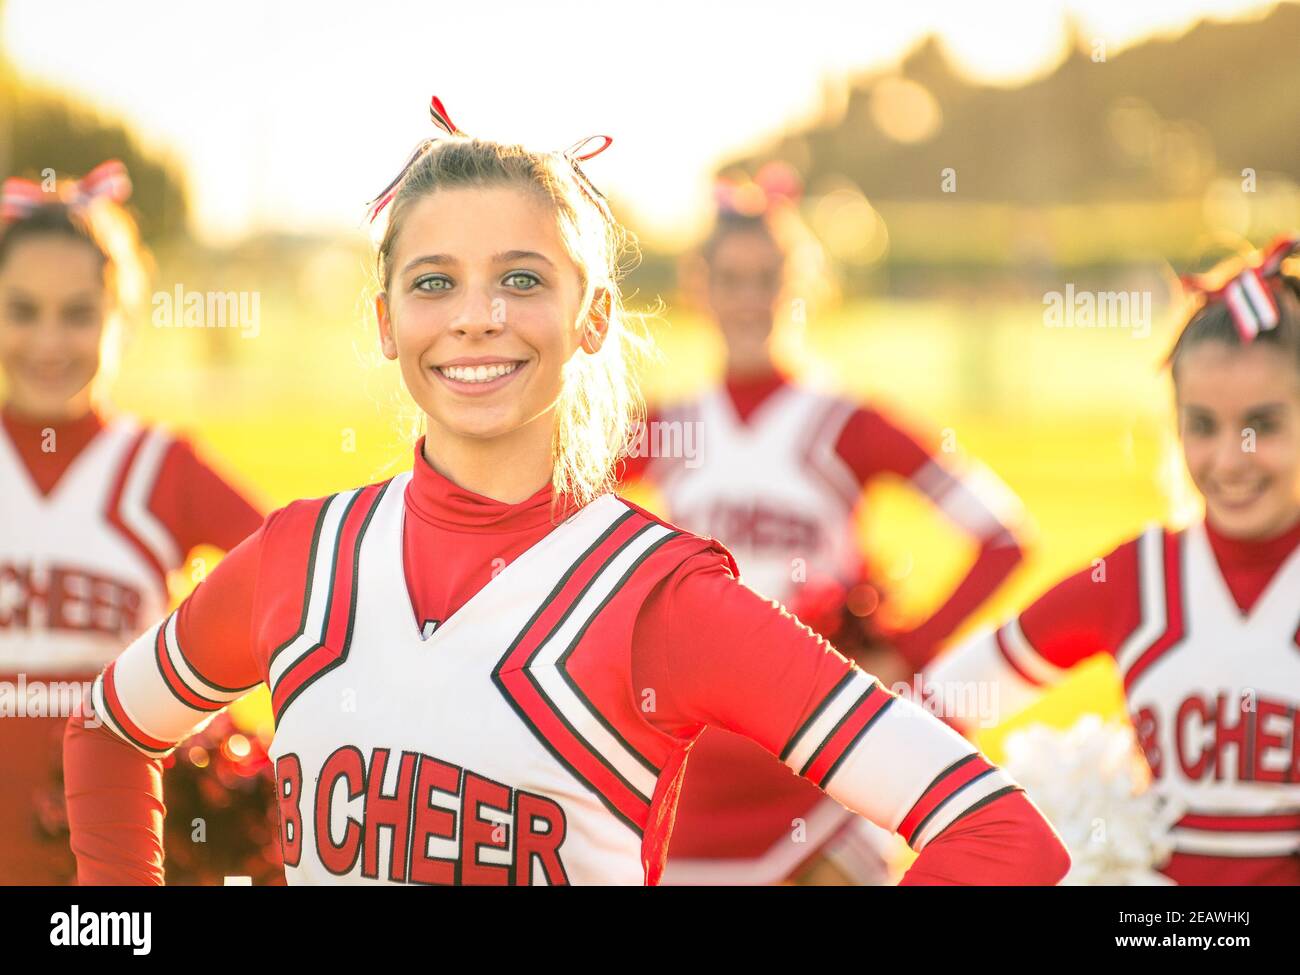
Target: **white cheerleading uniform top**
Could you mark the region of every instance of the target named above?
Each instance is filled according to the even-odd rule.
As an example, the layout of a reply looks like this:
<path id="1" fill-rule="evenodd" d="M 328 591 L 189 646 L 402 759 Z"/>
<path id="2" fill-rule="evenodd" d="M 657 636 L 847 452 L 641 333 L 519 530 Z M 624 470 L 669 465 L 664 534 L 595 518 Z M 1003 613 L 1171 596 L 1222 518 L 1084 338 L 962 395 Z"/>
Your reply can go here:
<path id="1" fill-rule="evenodd" d="M 356 593 L 349 645 L 335 666 L 311 677 L 282 704 L 271 755 L 279 768 L 292 768 L 300 796 L 317 796 L 317 816 L 300 818 L 302 837 L 289 842 L 303 854 L 285 869 L 291 883 L 391 881 L 467 882 L 466 871 L 532 884 L 642 883 L 641 837 L 578 780 L 528 727 L 530 704 L 545 700 L 554 720 L 566 722 L 608 765 L 607 771 L 648 807 L 656 789 L 657 770 L 627 745 L 566 679 L 561 662 L 627 572 L 674 533 L 660 525 L 649 525 L 622 545 L 563 618 L 534 623 L 568 571 L 630 512 L 611 495 L 596 500 L 502 571 L 425 640 L 415 625 L 403 569 L 402 534 L 404 474 L 378 505 L 359 554 L 375 568 Z M 330 559 L 320 553 L 303 633 L 271 659 L 270 687 L 282 685 L 316 645 L 324 620 Z M 413 823 L 424 846 L 407 843 L 393 858 L 393 828 L 377 825 L 375 842 L 357 843 L 363 780 L 368 791 L 364 805 L 368 830 L 387 795 L 394 820 L 406 817 L 413 794 L 419 810 Z M 323 530 L 328 535 L 346 503 L 340 495 Z M 461 857 L 460 843 L 483 842 L 476 857 Z M 525 640 L 532 645 L 502 656 L 499 649 Z M 445 837 L 454 818 L 460 817 L 459 837 Z M 329 822 L 322 811 L 329 791 Z"/>
<path id="2" fill-rule="evenodd" d="M 674 522 L 697 534 L 722 540 L 735 557 L 744 582 L 757 592 L 788 605 L 803 582 L 818 574 L 849 586 L 857 582 L 863 566 L 852 519 L 862 490 L 853 472 L 835 452 L 840 433 L 857 408 L 853 403 L 794 384 L 784 384 L 763 400 L 746 422 L 740 419 L 725 388 L 715 388 L 696 401 L 665 412 L 659 422 L 664 430 L 681 423 L 683 440 L 663 440 L 697 446 L 695 457 L 657 457 L 646 472 L 662 490 Z"/>
<path id="3" fill-rule="evenodd" d="M 5 431 L 0 428 L 0 673 L 36 676 L 97 671 L 167 608 L 166 573 L 178 567 L 183 556 L 170 532 L 149 509 L 149 500 L 172 438 L 159 428 L 145 428 L 125 417 L 108 422 L 73 460 L 48 496 L 42 496 Z"/>
<path id="4" fill-rule="evenodd" d="M 1300 706 L 1300 548 L 1281 567 L 1247 614 L 1242 614 L 1222 578 L 1201 523 L 1188 529 L 1173 560 L 1166 560 L 1159 529 L 1143 537 L 1143 625 L 1118 652 L 1117 659 L 1125 680 L 1129 710 L 1161 792 L 1179 803 L 1185 812 L 1172 831 L 1177 850 L 1196 854 L 1266 856 L 1300 853 L 1300 751 L 1296 739 Z"/>

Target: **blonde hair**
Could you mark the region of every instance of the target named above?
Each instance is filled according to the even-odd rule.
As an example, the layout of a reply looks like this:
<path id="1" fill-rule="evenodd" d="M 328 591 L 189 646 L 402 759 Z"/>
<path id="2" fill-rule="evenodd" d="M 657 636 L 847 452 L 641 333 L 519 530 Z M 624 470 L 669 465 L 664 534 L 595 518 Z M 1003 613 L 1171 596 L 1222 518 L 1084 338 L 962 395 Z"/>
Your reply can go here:
<path id="1" fill-rule="evenodd" d="M 643 315 L 626 310 L 618 282 L 638 257 L 633 237 L 613 218 L 566 157 L 462 135 L 434 142 L 403 174 L 388 208 L 388 223 L 377 250 L 376 267 L 380 289 L 387 291 L 391 282 L 393 252 L 407 214 L 414 202 L 443 188 L 515 186 L 532 192 L 553 209 L 566 250 L 578 268 L 583 295 L 579 319 L 592 334 L 589 316 L 597 288 L 609 292 L 608 330 L 596 354 L 581 349 L 564 365 L 562 390 L 557 403 L 552 447 L 555 505 L 565 496 L 580 507 L 615 488 L 614 465 L 626 454 L 646 411 L 636 378 L 636 365 L 650 346 Z"/>

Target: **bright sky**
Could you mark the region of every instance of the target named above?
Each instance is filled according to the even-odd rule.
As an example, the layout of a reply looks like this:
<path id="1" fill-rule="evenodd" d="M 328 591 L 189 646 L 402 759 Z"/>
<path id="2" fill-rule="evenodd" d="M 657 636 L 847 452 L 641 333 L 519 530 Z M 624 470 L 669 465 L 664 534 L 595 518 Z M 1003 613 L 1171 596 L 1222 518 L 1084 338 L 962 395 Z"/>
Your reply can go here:
<path id="1" fill-rule="evenodd" d="M 435 132 L 426 114 L 429 95 L 439 94 L 458 126 L 476 135 L 558 150 L 594 132 L 613 135 L 614 146 L 584 168 L 597 184 L 632 208 L 634 222 L 653 234 L 691 233 L 707 214 L 710 166 L 816 115 L 827 87 L 839 93 L 850 75 L 895 63 L 926 34 L 938 34 L 960 67 L 975 78 L 1008 85 L 1051 68 L 1063 54 L 1068 16 L 1113 52 L 1153 34 L 1180 32 L 1199 18 L 1264 14 L 1274 3 L 1257 0 L 920 0 L 883 4 L 828 0 L 748 0 L 744 4 L 701 0 L 551 0 L 497 0 L 456 4 L 372 0 L 347 5 L 297 0 L 228 0 L 218 6 L 137 0 L 110 3 L 62 0 L 3 0 L 0 42 L 22 75 L 75 94 L 106 113 L 124 119 L 145 142 L 182 162 L 190 180 L 197 232 L 214 241 L 262 228 L 322 231 L 360 227 L 363 204 L 393 177 L 415 142 Z"/>

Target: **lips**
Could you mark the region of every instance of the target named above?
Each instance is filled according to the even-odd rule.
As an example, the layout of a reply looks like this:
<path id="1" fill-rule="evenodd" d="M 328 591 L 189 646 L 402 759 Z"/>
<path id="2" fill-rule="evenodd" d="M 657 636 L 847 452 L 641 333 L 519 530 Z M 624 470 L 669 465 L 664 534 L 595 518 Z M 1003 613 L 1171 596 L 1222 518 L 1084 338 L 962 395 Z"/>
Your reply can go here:
<path id="1" fill-rule="evenodd" d="M 1247 485 L 1234 485 L 1230 487 L 1216 486 L 1213 490 L 1213 496 L 1216 503 L 1231 510 L 1245 510 L 1266 494 L 1268 486 L 1268 481 L 1260 481 Z"/>
<path id="2" fill-rule="evenodd" d="M 484 364 L 447 365 L 435 368 L 445 377 L 458 382 L 475 384 L 488 382 L 512 373 L 523 363 L 516 361 L 509 361 Z"/>
<path id="3" fill-rule="evenodd" d="M 21 371 L 32 382 L 44 384 L 52 384 L 66 381 L 70 376 L 73 370 L 69 364 L 49 365 L 34 365 L 30 364 L 23 367 Z"/>
<path id="4" fill-rule="evenodd" d="M 470 395 L 481 395 L 492 392 L 511 382 L 524 371 L 528 360 L 508 360 L 500 359 L 475 361 L 466 359 L 437 366 L 431 370 L 444 385 L 458 393 Z"/>

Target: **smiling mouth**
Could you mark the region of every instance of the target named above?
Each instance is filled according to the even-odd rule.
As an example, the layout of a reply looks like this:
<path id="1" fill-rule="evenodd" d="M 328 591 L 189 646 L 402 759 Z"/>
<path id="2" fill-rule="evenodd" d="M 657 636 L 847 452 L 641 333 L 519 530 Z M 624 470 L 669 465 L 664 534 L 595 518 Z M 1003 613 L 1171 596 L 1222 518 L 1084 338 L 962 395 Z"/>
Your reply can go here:
<path id="1" fill-rule="evenodd" d="M 39 382 L 55 382 L 60 381 L 68 377 L 72 370 L 68 365 L 63 364 L 56 366 L 28 366 L 25 371 L 29 377 Z"/>
<path id="2" fill-rule="evenodd" d="M 456 382 L 470 384 L 488 383 L 511 374 L 524 364 L 522 361 L 494 363 L 489 365 L 450 365 L 435 368 L 442 376 Z"/>
<path id="3" fill-rule="evenodd" d="M 1234 486 L 1228 489 L 1220 485 L 1214 492 L 1216 499 L 1225 506 L 1232 509 L 1239 509 L 1248 507 L 1265 494 L 1267 487 L 1267 482 L 1258 482 L 1252 485 Z"/>

